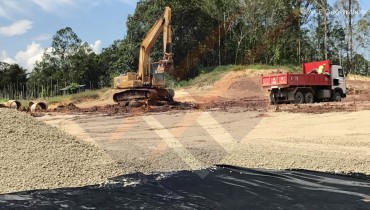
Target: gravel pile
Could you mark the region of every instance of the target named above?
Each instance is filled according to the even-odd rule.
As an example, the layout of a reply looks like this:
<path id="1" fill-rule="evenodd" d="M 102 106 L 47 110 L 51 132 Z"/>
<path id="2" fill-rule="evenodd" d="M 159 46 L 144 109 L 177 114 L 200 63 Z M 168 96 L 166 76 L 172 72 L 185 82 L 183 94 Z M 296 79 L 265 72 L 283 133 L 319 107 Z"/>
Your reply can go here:
<path id="1" fill-rule="evenodd" d="M 107 178 L 118 175 L 123 173 L 122 169 L 112 160 L 110 156 L 98 148 L 81 141 L 75 137 L 66 134 L 57 129 L 40 122 L 26 114 L 9 109 L 0 109 L 0 193 L 37 189 L 44 189 L 82 186 L 104 182 Z"/>

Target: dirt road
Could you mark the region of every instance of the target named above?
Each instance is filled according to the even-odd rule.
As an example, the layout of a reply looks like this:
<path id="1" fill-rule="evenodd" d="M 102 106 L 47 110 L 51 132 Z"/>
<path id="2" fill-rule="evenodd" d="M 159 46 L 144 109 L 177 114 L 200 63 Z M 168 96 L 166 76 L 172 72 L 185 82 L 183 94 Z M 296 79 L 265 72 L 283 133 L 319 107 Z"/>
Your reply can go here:
<path id="1" fill-rule="evenodd" d="M 77 135 L 89 142 L 95 143 L 105 150 L 112 158 L 120 163 L 127 173 L 140 171 L 146 173 L 161 171 L 168 171 L 203 168 L 216 164 L 228 164 L 252 168 L 294 169 L 304 169 L 329 172 L 360 173 L 370 174 L 370 120 L 370 111 L 339 113 L 313 114 L 264 112 L 249 112 L 235 113 L 215 111 L 211 112 L 195 111 L 188 111 L 130 117 L 120 116 L 116 117 L 108 116 L 73 116 L 57 117 L 47 116 L 40 119 L 46 122 L 72 134 Z"/>

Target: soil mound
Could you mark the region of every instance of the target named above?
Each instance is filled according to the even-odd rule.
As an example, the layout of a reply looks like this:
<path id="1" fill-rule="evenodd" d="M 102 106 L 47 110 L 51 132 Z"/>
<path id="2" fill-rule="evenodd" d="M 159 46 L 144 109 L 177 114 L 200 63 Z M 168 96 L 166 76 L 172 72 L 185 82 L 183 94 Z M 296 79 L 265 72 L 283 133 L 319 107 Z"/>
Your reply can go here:
<path id="1" fill-rule="evenodd" d="M 122 174 L 122 170 L 117 165 L 107 154 L 98 148 L 81 141 L 55 128 L 38 121 L 25 113 L 10 109 L 0 109 L 0 146 L 1 150 L 0 157 L 0 193 L 38 189 L 48 189 L 53 188 L 83 186 L 104 182 L 107 178 Z"/>

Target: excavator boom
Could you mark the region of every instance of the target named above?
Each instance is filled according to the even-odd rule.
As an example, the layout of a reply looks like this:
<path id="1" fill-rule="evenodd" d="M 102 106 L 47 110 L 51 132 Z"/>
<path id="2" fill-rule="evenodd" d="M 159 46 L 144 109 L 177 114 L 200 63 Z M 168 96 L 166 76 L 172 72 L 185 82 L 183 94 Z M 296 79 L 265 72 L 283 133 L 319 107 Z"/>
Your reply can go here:
<path id="1" fill-rule="evenodd" d="M 142 78 L 145 83 L 144 78 L 147 78 L 150 74 L 149 69 L 150 71 L 149 61 L 149 57 L 151 49 L 161 33 L 163 32 L 163 52 L 166 53 L 170 53 L 170 49 L 172 44 L 171 19 L 171 9 L 168 7 L 166 7 L 164 12 L 162 16 L 158 19 L 144 39 L 141 44 L 140 49 L 139 66 L 138 73 L 139 78 Z"/>

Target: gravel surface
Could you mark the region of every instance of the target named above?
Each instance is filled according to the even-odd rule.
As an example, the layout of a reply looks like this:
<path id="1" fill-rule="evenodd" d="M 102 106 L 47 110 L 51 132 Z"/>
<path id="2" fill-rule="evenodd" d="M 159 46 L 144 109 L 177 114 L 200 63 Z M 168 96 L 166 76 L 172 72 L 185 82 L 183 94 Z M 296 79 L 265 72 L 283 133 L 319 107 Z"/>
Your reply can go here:
<path id="1" fill-rule="evenodd" d="M 208 131 L 215 135 L 221 135 L 218 139 L 222 144 L 223 139 L 227 143 L 233 139 L 240 142 L 261 119 L 255 116 L 262 114 L 258 112 L 247 112 L 243 113 L 243 117 L 238 113 L 216 112 L 209 113 L 188 111 L 186 112 L 172 112 L 168 113 L 130 117 L 120 116 L 91 116 L 87 115 L 75 116 L 45 116 L 39 119 L 79 137 L 88 142 L 93 141 L 102 148 L 125 169 L 125 173 L 129 173 L 142 172 L 148 174 L 155 172 L 168 172 L 182 170 L 193 170 L 208 167 L 218 163 L 228 155 L 223 146 L 227 147 L 227 145 L 221 145 L 214 139 L 209 134 L 204 127 L 208 127 Z M 225 132 L 229 132 L 231 136 L 225 135 Z"/>
<path id="2" fill-rule="evenodd" d="M 82 186 L 104 182 L 107 178 L 122 174 L 122 169 L 105 153 L 97 147 L 82 141 L 44 123 L 37 120 L 26 114 L 9 109 L 0 109 L 0 193 L 37 189 L 48 189 L 53 188 Z"/>
<path id="3" fill-rule="evenodd" d="M 71 126 L 80 127 L 73 135 L 80 134 L 79 130 L 84 130 L 82 138 L 89 142 L 94 141 L 109 154 L 125 169 L 125 173 L 141 172 L 146 173 L 196 169 L 209 167 L 215 164 L 225 164 L 252 168 L 285 169 L 303 169 L 326 172 L 343 173 L 359 173 L 370 174 L 370 115 L 370 111 L 346 112 L 336 112 L 321 114 L 309 114 L 278 112 L 247 112 L 235 113 L 214 111 L 210 112 L 189 112 L 157 114 L 133 117 L 83 116 L 73 117 L 66 121 L 62 116 L 51 116 L 40 118 L 48 123 L 56 126 L 63 130 L 71 130 Z"/>

